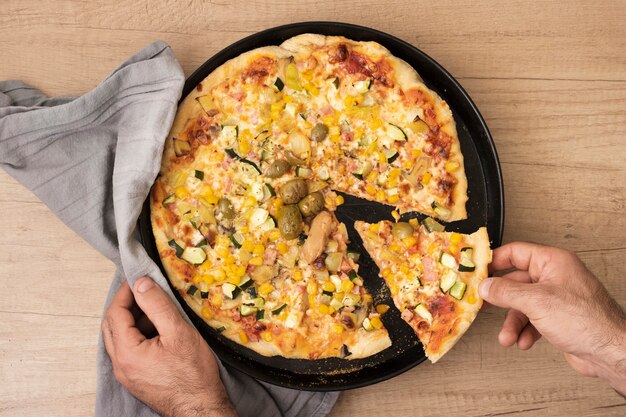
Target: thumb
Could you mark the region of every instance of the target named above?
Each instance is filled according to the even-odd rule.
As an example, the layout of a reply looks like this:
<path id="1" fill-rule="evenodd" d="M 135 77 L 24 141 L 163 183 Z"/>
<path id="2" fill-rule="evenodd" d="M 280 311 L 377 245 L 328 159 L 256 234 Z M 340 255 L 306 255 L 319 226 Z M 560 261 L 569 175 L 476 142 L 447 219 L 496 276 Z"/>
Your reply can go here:
<path id="1" fill-rule="evenodd" d="M 479 288 L 479 294 L 485 301 L 502 308 L 511 308 L 519 311 L 528 316 L 528 310 L 532 305 L 530 298 L 533 292 L 533 284 L 523 283 L 506 278 L 487 278 L 480 283 Z"/>
<path id="2" fill-rule="evenodd" d="M 165 292 L 160 286 L 156 285 L 154 281 L 148 277 L 142 277 L 135 282 L 134 289 L 134 294 L 137 304 L 154 325 L 160 336 L 173 336 L 180 332 L 181 327 L 186 324 L 170 297 Z"/>

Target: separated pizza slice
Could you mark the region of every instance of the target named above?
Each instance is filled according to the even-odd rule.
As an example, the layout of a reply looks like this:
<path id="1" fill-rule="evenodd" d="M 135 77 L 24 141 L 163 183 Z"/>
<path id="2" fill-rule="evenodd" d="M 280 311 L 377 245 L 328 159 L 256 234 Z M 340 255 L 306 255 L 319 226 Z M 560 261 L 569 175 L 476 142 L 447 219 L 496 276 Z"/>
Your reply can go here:
<path id="1" fill-rule="evenodd" d="M 478 291 L 478 284 L 487 277 L 491 254 L 487 232 L 485 227 L 470 235 L 442 231 L 444 227 L 428 217 L 421 225 L 414 219 L 409 222 L 394 223 L 387 221 L 373 224 L 357 221 L 354 226 L 363 240 L 364 246 L 378 267 L 390 290 L 396 307 L 400 310 L 402 317 L 413 329 L 424 346 L 427 357 L 434 363 L 440 359 L 460 338 L 472 323 L 482 304 Z"/>

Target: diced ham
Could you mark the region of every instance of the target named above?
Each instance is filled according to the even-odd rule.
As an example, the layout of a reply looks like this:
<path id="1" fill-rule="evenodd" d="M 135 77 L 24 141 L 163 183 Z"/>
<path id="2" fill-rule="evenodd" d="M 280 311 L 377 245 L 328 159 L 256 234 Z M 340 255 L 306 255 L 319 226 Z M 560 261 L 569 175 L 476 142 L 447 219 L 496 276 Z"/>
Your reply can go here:
<path id="1" fill-rule="evenodd" d="M 267 248 L 263 256 L 263 261 L 265 265 L 270 265 L 268 266 L 274 265 L 277 255 L 277 250 L 274 248 Z"/>
<path id="2" fill-rule="evenodd" d="M 407 309 L 402 312 L 401 317 L 404 320 L 408 322 L 409 321 L 413 318 L 414 314 L 411 310 Z"/>
<path id="3" fill-rule="evenodd" d="M 434 261 L 431 258 L 425 257 L 422 260 L 422 265 L 424 270 L 423 279 L 427 281 L 435 281 L 438 279 L 437 276 L 435 269 Z"/>
<path id="4" fill-rule="evenodd" d="M 329 104 L 324 105 L 319 111 L 322 116 L 326 116 L 331 114 L 335 112 L 335 109 Z"/>

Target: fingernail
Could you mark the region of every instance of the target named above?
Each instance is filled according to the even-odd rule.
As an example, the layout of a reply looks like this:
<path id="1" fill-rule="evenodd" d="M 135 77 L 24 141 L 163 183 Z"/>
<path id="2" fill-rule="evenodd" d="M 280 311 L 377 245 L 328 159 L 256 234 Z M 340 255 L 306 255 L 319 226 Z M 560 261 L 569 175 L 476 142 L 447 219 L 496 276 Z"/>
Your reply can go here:
<path id="1" fill-rule="evenodd" d="M 136 290 L 140 293 L 144 293 L 151 289 L 154 285 L 154 283 L 150 278 L 146 277 L 140 279 L 136 287 Z"/>
<path id="2" fill-rule="evenodd" d="M 487 298 L 489 294 L 489 290 L 493 280 L 492 278 L 488 278 L 484 280 L 479 284 L 479 293 L 482 298 Z"/>

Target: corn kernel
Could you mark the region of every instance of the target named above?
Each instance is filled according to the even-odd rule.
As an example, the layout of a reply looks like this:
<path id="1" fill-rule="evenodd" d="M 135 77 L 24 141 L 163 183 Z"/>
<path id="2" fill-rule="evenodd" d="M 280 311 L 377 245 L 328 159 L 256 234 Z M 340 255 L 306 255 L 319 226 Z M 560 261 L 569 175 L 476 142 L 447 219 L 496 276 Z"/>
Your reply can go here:
<path id="1" fill-rule="evenodd" d="M 337 206 L 342 205 L 344 202 L 344 197 L 340 195 L 337 195 L 336 199 L 335 201 Z"/>
<path id="2" fill-rule="evenodd" d="M 210 303 L 215 306 L 217 307 L 221 307 L 222 305 L 223 300 L 222 295 L 218 293 L 214 293 L 211 297 L 210 299 Z"/>
<path id="3" fill-rule="evenodd" d="M 456 171 L 460 166 L 460 164 L 458 162 L 454 161 L 450 161 L 445 164 L 445 170 L 450 173 Z"/>
<path id="4" fill-rule="evenodd" d="M 261 257 L 257 256 L 254 257 L 249 260 L 249 264 L 256 266 L 259 266 L 263 264 L 263 260 Z"/>
<path id="5" fill-rule="evenodd" d="M 399 214 L 396 210 L 392 210 L 391 214 L 394 219 L 396 222 L 400 219 L 400 215 Z"/>
<path id="6" fill-rule="evenodd" d="M 248 337 L 245 331 L 240 331 L 239 334 L 240 340 L 242 344 L 247 344 L 248 342 Z"/>
<path id="7" fill-rule="evenodd" d="M 409 274 L 410 270 L 408 266 L 403 264 L 403 265 L 400 266 L 400 272 L 405 276 L 407 276 Z"/>
<path id="8" fill-rule="evenodd" d="M 238 285 L 241 283 L 241 278 L 235 275 L 231 275 L 229 274 L 227 281 L 227 282 L 237 286 Z"/>
<path id="9" fill-rule="evenodd" d="M 402 239 L 403 244 L 408 248 L 414 246 L 417 242 L 416 238 L 412 236 L 409 236 Z"/>
<path id="10" fill-rule="evenodd" d="M 385 268 L 381 271 L 381 275 L 385 278 L 388 278 L 391 274 L 391 270 L 389 268 Z"/>
<path id="11" fill-rule="evenodd" d="M 381 315 L 385 313 L 390 309 L 389 305 L 385 304 L 378 304 L 376 307 L 376 311 Z"/>
<path id="12" fill-rule="evenodd" d="M 469 294 L 468 295 L 466 298 L 467 302 L 471 304 L 475 304 L 477 300 L 473 292 Z"/>
<path id="13" fill-rule="evenodd" d="M 197 284 L 201 282 L 202 280 L 202 276 L 198 274 L 195 274 L 192 279 L 192 282 L 195 284 Z"/>
<path id="14" fill-rule="evenodd" d="M 379 201 L 384 201 L 385 197 L 385 194 L 383 190 L 378 190 L 376 193 L 376 199 Z"/>
<path id="15" fill-rule="evenodd" d="M 350 280 L 343 280 L 341 284 L 341 288 L 342 292 L 347 293 L 351 292 L 354 287 L 354 283 Z"/>
<path id="16" fill-rule="evenodd" d="M 328 309 L 328 314 L 334 314 L 332 313 L 336 312 L 335 308 L 331 306 L 329 306 Z"/>
<path id="17" fill-rule="evenodd" d="M 216 252 L 221 258 L 225 258 L 229 255 L 229 251 L 227 247 L 219 246 L 221 247 L 216 247 Z"/>
<path id="18" fill-rule="evenodd" d="M 273 339 L 271 332 L 267 331 L 265 331 L 261 333 L 261 337 L 264 341 L 269 342 Z"/>
<path id="19" fill-rule="evenodd" d="M 421 157 L 422 151 L 418 149 L 415 149 L 411 151 L 411 155 L 415 158 L 419 157 L 420 155 Z"/>
<path id="20" fill-rule="evenodd" d="M 373 117 L 369 122 L 368 124 L 370 129 L 372 130 L 376 130 L 381 127 L 382 127 L 382 121 L 381 119 L 377 117 Z"/>
<path id="21" fill-rule="evenodd" d="M 416 219 L 414 218 L 409 220 L 409 223 L 412 227 L 417 228 L 419 225 L 419 221 Z"/>
<path id="22" fill-rule="evenodd" d="M 310 280 L 307 284 L 307 293 L 311 295 L 313 295 L 317 294 L 318 288 L 317 282 L 312 280 Z"/>
<path id="23" fill-rule="evenodd" d="M 339 165 L 338 171 L 341 175 L 345 174 L 345 172 L 346 168 L 344 164 L 340 164 L 342 165 Z"/>
<path id="24" fill-rule="evenodd" d="M 204 274 L 206 275 L 202 275 L 202 281 L 209 285 L 213 284 L 214 280 L 214 278 L 212 275 Z"/>
<path id="25" fill-rule="evenodd" d="M 342 334 L 344 329 L 343 326 L 339 325 L 340 324 L 336 324 L 334 325 L 333 326 L 333 331 L 337 334 Z"/>
<path id="26" fill-rule="evenodd" d="M 305 84 L 304 87 L 309 93 L 315 97 L 319 95 L 319 89 L 313 85 L 311 84 Z"/>
<path id="27" fill-rule="evenodd" d="M 293 278 L 296 281 L 301 281 L 303 278 L 303 274 L 301 270 L 298 269 L 294 271 Z"/>
<path id="28" fill-rule="evenodd" d="M 255 255 L 260 256 L 264 254 L 265 250 L 265 249 L 264 245 L 260 244 L 255 244 L 252 252 Z"/>
<path id="29" fill-rule="evenodd" d="M 201 314 L 203 318 L 207 320 L 211 320 L 213 318 L 213 314 L 212 310 L 208 307 L 204 307 L 201 311 Z"/>
<path id="30" fill-rule="evenodd" d="M 389 247 L 390 250 L 398 253 L 402 251 L 403 251 L 403 247 L 397 244 L 391 244 Z"/>
<path id="31" fill-rule="evenodd" d="M 379 163 L 383 164 L 387 163 L 387 158 L 383 152 L 378 152 Z"/>
<path id="32" fill-rule="evenodd" d="M 370 322 L 375 329 L 381 329 L 383 326 L 383 324 L 380 318 L 381 317 L 375 316 L 370 319 Z"/>
<path id="33" fill-rule="evenodd" d="M 319 313 L 324 315 L 329 314 L 329 306 L 328 306 L 324 304 L 320 304 L 318 307 L 318 311 Z"/>
<path id="34" fill-rule="evenodd" d="M 366 303 L 371 303 L 373 300 L 372 296 L 369 294 L 364 294 L 362 297 L 363 302 Z"/>
<path id="35" fill-rule="evenodd" d="M 389 180 L 394 180 L 398 179 L 401 175 L 402 171 L 398 168 L 393 168 L 395 169 L 391 169 L 389 173 Z"/>
<path id="36" fill-rule="evenodd" d="M 175 194 L 178 199 L 185 199 L 189 194 L 188 190 L 183 186 L 182 185 L 177 187 L 176 187 L 174 191 Z"/>
<path id="37" fill-rule="evenodd" d="M 428 172 L 424 173 L 426 174 L 423 174 L 421 182 L 423 185 L 427 185 L 430 181 L 432 177 L 432 174 Z"/>
<path id="38" fill-rule="evenodd" d="M 367 175 L 366 179 L 367 181 L 372 183 L 376 181 L 377 177 L 377 172 L 378 171 L 374 170 Z"/>
<path id="39" fill-rule="evenodd" d="M 337 292 L 333 294 L 333 299 L 337 300 L 338 301 L 342 301 L 344 297 L 344 293 L 342 292 Z"/>
<path id="40" fill-rule="evenodd" d="M 366 192 L 370 195 L 372 196 L 376 194 L 376 188 L 371 184 L 367 184 L 365 187 Z"/>
<path id="41" fill-rule="evenodd" d="M 392 195 L 387 195 L 387 200 L 390 204 L 394 204 L 398 202 L 400 199 L 399 195 L 398 194 L 394 194 Z"/>
<path id="42" fill-rule="evenodd" d="M 271 284 L 270 282 L 265 282 L 259 286 L 258 292 L 261 296 L 265 297 L 274 290 L 274 288 Z"/>
<path id="43" fill-rule="evenodd" d="M 281 208 L 283 205 L 283 200 L 280 198 L 276 198 L 275 200 L 274 198 L 273 205 L 275 209 L 277 209 Z"/>
<path id="44" fill-rule="evenodd" d="M 309 296 L 309 305 L 311 308 L 315 308 L 316 304 L 315 297 L 316 296 L 312 294 L 310 295 Z"/>
<path id="45" fill-rule="evenodd" d="M 245 155 L 249 153 L 251 149 L 251 147 L 248 141 L 246 140 L 239 140 L 238 149 L 239 147 L 239 152 L 243 155 Z"/>
<path id="46" fill-rule="evenodd" d="M 273 242 L 281 238 L 282 235 L 278 229 L 272 229 L 269 234 L 269 240 Z"/>
<path id="47" fill-rule="evenodd" d="M 369 228 L 370 231 L 374 233 L 377 233 L 379 230 L 380 225 L 377 223 L 375 224 L 371 224 Z"/>
<path id="48" fill-rule="evenodd" d="M 410 161 L 405 161 L 403 165 L 403 168 L 408 171 L 412 169 L 414 162 L 409 160 Z"/>
<path id="49" fill-rule="evenodd" d="M 450 244 L 448 248 L 449 252 L 454 255 L 455 254 L 459 252 L 459 249 L 457 245 L 455 244 Z"/>
<path id="50" fill-rule="evenodd" d="M 462 240 L 462 236 L 461 234 L 456 232 L 452 232 L 449 239 L 451 243 L 457 244 L 461 242 Z"/>
<path id="51" fill-rule="evenodd" d="M 246 251 L 248 252 L 252 252 L 254 247 L 254 244 L 248 240 L 244 240 L 244 241 L 242 244 L 241 249 Z"/>
<path id="52" fill-rule="evenodd" d="M 341 131 L 339 126 L 334 125 L 329 127 L 329 135 L 333 135 L 340 136 Z"/>
<path id="53" fill-rule="evenodd" d="M 325 281 L 322 286 L 323 291 L 330 292 L 334 292 L 336 289 L 335 285 L 330 281 Z"/>
<path id="54" fill-rule="evenodd" d="M 243 204 L 243 206 L 247 208 L 252 207 L 254 207 L 257 203 L 257 202 L 256 198 L 252 196 L 247 196 Z"/>
<path id="55" fill-rule="evenodd" d="M 293 97 L 286 95 L 284 95 L 282 99 L 285 103 L 289 103 L 293 102 Z"/>
<path id="56" fill-rule="evenodd" d="M 278 251 L 280 254 L 284 254 L 288 252 L 289 249 L 288 248 L 287 244 L 284 242 L 279 242 L 276 246 Z"/>
<path id="57" fill-rule="evenodd" d="M 218 269 L 212 272 L 212 274 L 214 280 L 219 281 L 223 281 L 226 277 L 226 276 L 225 272 L 221 269 Z"/>

